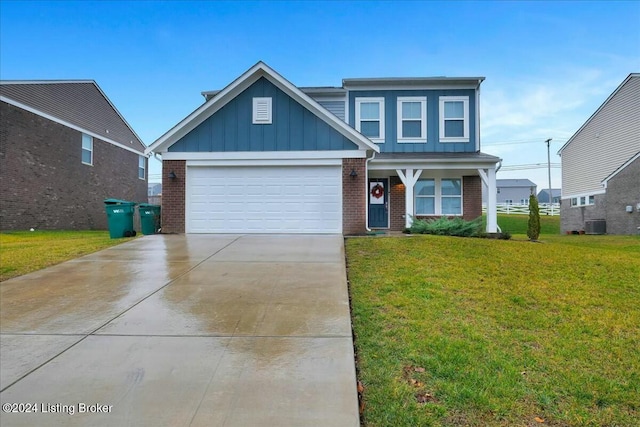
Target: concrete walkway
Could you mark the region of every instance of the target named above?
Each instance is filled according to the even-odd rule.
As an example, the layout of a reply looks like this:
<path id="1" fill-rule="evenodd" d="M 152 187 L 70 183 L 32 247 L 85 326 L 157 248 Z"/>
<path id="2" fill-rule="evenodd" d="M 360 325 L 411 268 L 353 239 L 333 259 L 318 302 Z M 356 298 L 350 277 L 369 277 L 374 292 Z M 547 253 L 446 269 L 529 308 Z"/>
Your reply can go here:
<path id="1" fill-rule="evenodd" d="M 155 235 L 142 238 L 0 284 L 0 400 L 3 405 L 0 422 L 3 427 L 24 425 L 69 426 L 359 426 L 355 374 L 342 236 L 298 235 Z M 33 413 L 6 413 L 6 409 L 29 410 Z M 7 403 L 27 405 L 7 408 Z"/>

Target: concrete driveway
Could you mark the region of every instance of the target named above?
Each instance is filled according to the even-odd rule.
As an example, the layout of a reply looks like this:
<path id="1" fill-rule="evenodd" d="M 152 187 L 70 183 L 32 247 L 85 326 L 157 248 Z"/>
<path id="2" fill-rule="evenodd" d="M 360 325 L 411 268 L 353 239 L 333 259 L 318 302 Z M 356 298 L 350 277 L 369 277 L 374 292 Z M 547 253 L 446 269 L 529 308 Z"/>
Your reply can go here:
<path id="1" fill-rule="evenodd" d="M 78 425 L 113 426 L 359 426 L 354 363 L 342 237 L 306 235 L 156 235 L 146 237 L 37 272 L 0 283 L 0 399 L 2 403 L 1 426 L 35 425 L 62 426 Z"/>

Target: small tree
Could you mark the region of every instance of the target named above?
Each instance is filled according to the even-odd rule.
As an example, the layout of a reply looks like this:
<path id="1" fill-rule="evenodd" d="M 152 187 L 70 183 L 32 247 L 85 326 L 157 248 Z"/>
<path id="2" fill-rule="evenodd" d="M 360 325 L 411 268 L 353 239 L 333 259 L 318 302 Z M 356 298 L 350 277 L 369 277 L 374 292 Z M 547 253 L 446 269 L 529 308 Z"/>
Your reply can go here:
<path id="1" fill-rule="evenodd" d="M 529 198 L 529 217 L 528 224 L 527 235 L 531 241 L 537 241 L 540 233 L 540 222 L 539 207 L 538 202 L 536 196 L 532 193 Z"/>

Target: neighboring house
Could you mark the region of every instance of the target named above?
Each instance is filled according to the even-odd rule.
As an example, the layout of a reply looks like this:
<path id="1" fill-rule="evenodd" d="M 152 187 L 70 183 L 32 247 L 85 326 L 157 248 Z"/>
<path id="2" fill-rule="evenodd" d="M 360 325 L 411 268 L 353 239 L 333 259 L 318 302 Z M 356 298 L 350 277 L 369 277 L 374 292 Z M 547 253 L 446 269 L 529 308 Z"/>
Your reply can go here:
<path id="1" fill-rule="evenodd" d="M 360 234 L 369 229 L 403 230 L 416 217 L 424 218 L 446 216 L 474 219 L 482 214 L 482 182 L 495 192 L 495 169 L 500 159 L 480 152 L 478 111 L 480 78 L 390 78 L 344 79 L 341 87 L 298 88 L 262 62 L 258 62 L 221 91 L 204 92 L 205 103 L 152 144 L 145 152 L 161 154 L 163 163 L 163 231 L 195 233 L 331 233 Z M 491 198 L 487 216 L 487 231 L 496 232 L 495 198 Z"/>
<path id="2" fill-rule="evenodd" d="M 529 201 L 529 196 L 536 193 L 537 185 L 528 179 L 496 179 L 496 201 L 500 204 L 510 204 L 527 205 Z M 483 195 L 483 203 L 487 201 L 486 191 Z"/>
<path id="3" fill-rule="evenodd" d="M 95 82 L 91 80 L 75 81 L 0 81 L 0 88 L 0 230 L 47 229 L 107 229 L 107 222 L 103 199 L 114 198 L 142 202 L 147 200 L 147 158 L 144 154 L 145 146 Z"/>
<path id="4" fill-rule="evenodd" d="M 605 231 L 610 234 L 636 234 L 640 232 L 640 135 L 640 73 L 631 73 L 568 141 L 558 152 L 561 157 L 562 175 L 561 231 L 593 231 L 594 224 L 597 223 L 598 232 Z"/>
<path id="5" fill-rule="evenodd" d="M 162 201 L 162 183 L 156 183 L 154 184 L 150 183 L 148 189 L 148 203 L 151 204 L 160 205 L 161 207 Z"/>
<path id="6" fill-rule="evenodd" d="M 156 196 L 160 195 L 162 192 L 162 184 L 160 183 L 149 183 L 148 186 L 148 195 L 149 197 Z"/>
<path id="7" fill-rule="evenodd" d="M 539 203 L 550 203 L 549 200 L 549 189 L 543 189 L 538 193 L 537 198 Z M 551 191 L 552 195 L 551 199 L 551 203 L 560 203 L 561 197 L 561 189 L 553 189 L 552 187 Z"/>

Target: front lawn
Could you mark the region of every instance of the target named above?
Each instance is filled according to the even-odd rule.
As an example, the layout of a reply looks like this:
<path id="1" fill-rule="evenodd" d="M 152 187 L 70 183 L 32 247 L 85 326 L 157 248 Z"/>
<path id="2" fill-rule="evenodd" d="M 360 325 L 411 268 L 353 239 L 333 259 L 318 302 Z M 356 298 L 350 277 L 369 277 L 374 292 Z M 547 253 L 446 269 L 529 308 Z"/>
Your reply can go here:
<path id="1" fill-rule="evenodd" d="M 17 231 L 15 232 L 0 233 L 0 281 L 2 281 L 56 264 L 112 246 L 131 240 L 130 238 L 120 239 L 109 239 L 109 231 Z"/>
<path id="2" fill-rule="evenodd" d="M 420 235 L 394 238 L 351 238 L 346 243 L 359 380 L 365 385 L 363 423 L 368 426 L 634 426 L 640 418 L 640 237 L 542 235 L 543 243 Z"/>

